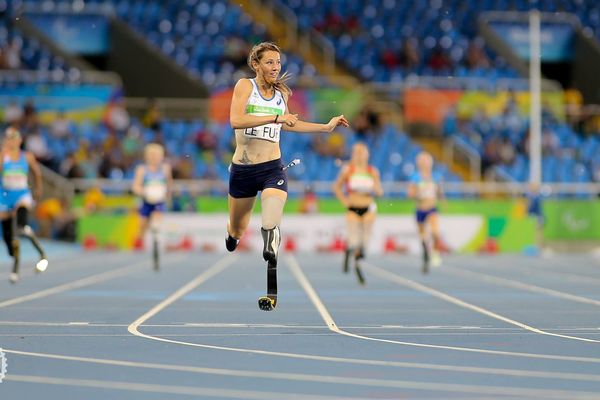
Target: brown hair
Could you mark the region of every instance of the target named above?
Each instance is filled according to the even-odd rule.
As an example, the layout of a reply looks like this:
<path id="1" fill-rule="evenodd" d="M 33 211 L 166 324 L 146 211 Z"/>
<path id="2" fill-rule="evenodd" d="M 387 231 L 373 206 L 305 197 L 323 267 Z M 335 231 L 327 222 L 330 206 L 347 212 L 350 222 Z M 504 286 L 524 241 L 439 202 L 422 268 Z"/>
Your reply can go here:
<path id="1" fill-rule="evenodd" d="M 281 54 L 281 51 L 279 47 L 273 43 L 269 42 L 263 42 L 253 46 L 248 56 L 247 63 L 250 68 L 254 70 L 252 63 L 254 61 L 259 62 L 262 56 L 265 51 L 274 51 Z M 273 86 L 276 89 L 289 95 L 291 95 L 292 91 L 287 84 L 287 82 L 290 78 L 290 75 L 287 71 L 278 78 Z"/>

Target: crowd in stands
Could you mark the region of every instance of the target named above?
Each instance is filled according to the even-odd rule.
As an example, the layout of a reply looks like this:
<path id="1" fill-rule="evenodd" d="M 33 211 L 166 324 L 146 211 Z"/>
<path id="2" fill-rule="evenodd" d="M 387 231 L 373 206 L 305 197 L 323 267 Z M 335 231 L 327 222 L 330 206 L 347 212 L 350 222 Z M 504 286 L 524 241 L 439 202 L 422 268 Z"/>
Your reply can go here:
<path id="1" fill-rule="evenodd" d="M 300 26 L 306 29 L 315 29 L 331 40 L 335 47 L 338 60 L 367 80 L 386 81 L 400 81 L 410 74 L 467 76 L 491 78 L 516 77 L 517 73 L 501 58 L 492 53 L 481 37 L 477 36 L 474 30 L 467 29 L 464 25 L 475 25 L 475 17 L 470 24 L 463 24 L 466 14 L 472 6 L 463 2 L 452 7 L 441 1 L 405 2 L 394 0 L 382 0 L 372 1 L 367 4 L 345 0 L 338 1 L 330 0 L 319 1 L 309 0 L 283 0 L 298 16 Z"/>
<path id="2" fill-rule="evenodd" d="M 529 118 L 518 109 L 515 100 L 507 101 L 504 111 L 497 115 L 488 115 L 481 109 L 468 118 L 461 118 L 454 108 L 446 116 L 443 128 L 445 137 L 458 138 L 459 144 L 472 149 L 481 155 L 483 176 L 500 178 L 511 181 L 527 181 L 529 174 Z M 599 131 L 585 132 L 577 129 L 580 125 L 574 121 L 569 122 L 554 115 L 549 108 L 542 107 L 542 132 L 541 141 L 543 162 L 542 163 L 542 180 L 548 182 L 600 182 L 600 140 Z"/>
<path id="3" fill-rule="evenodd" d="M 41 123 L 34 104 L 30 100 L 22 105 L 12 101 L 6 110 L 4 123 L 18 126 L 24 136 L 24 148 L 34 154 L 40 163 L 69 178 L 131 179 L 136 164 L 140 162 L 144 145 L 150 142 L 161 143 L 165 148 L 175 179 L 213 179 L 224 182 L 228 180 L 228 168 L 235 146 L 233 131 L 228 124 L 206 123 L 199 120 L 188 121 L 164 119 L 155 101 L 149 100 L 145 115 L 138 119 L 129 114 L 123 100 L 112 102 L 107 109 L 101 122 L 97 123 L 86 122 L 75 124 L 66 113 L 61 113 L 48 124 Z M 372 161 L 381 169 L 383 180 L 391 181 L 407 179 L 414 167 L 414 157 L 421 149 L 393 126 L 383 123 L 377 112 L 367 106 L 355 116 L 352 129 L 340 129 L 330 134 L 288 134 L 281 142 L 282 152 L 285 159 L 302 158 L 302 164 L 290 170 L 290 178 L 308 183 L 315 181 L 332 181 L 339 171 L 339 162 L 348 158 L 350 146 L 358 140 L 365 141 L 370 144 Z M 456 179 L 445 168 L 443 172 L 451 179 Z"/>

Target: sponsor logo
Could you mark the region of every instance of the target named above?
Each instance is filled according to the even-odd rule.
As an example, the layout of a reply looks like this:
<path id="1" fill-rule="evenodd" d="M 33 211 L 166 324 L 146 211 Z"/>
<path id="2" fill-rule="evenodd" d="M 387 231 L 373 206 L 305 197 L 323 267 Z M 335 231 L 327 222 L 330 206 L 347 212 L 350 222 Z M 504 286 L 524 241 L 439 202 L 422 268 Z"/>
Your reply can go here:
<path id="1" fill-rule="evenodd" d="M 582 232 L 588 230 L 590 227 L 591 222 L 588 218 L 584 217 L 579 217 L 574 213 L 576 212 L 568 211 L 563 214 L 562 219 L 563 224 L 569 231 L 574 232 Z"/>
<path id="2" fill-rule="evenodd" d="M 276 104 L 279 105 L 281 104 L 282 100 L 283 99 L 279 98 Z"/>
<path id="3" fill-rule="evenodd" d="M 286 182 L 282 179 L 278 181 L 277 184 L 279 186 L 283 185 L 284 182 Z"/>

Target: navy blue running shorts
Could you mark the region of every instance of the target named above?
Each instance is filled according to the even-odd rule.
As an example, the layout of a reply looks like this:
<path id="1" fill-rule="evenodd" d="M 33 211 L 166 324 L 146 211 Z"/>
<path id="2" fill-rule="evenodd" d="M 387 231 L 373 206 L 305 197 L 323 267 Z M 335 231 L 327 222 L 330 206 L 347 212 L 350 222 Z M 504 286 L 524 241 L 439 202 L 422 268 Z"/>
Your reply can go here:
<path id="1" fill-rule="evenodd" d="M 278 159 L 257 164 L 243 165 L 232 163 L 230 167 L 229 188 L 229 195 L 234 198 L 242 198 L 255 197 L 259 191 L 269 188 L 274 188 L 287 192 L 288 186 L 286 173 L 283 169 L 283 165 L 281 159 Z"/>
<path id="2" fill-rule="evenodd" d="M 416 213 L 416 219 L 418 224 L 424 224 L 429 216 L 430 215 L 436 213 L 438 211 L 436 207 L 426 210 L 417 210 Z"/>

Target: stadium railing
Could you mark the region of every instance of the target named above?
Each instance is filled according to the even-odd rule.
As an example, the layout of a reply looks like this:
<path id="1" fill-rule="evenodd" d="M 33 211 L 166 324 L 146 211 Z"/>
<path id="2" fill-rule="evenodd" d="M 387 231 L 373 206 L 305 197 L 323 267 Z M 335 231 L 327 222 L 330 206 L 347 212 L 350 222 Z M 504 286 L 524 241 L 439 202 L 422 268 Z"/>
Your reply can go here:
<path id="1" fill-rule="evenodd" d="M 305 34 L 300 30 L 297 18 L 294 12 L 286 5 L 276 0 L 248 0 L 249 6 L 269 16 L 272 22 L 276 18 L 286 23 L 286 34 L 285 41 L 288 48 L 296 48 L 300 47 L 307 51 L 320 54 L 325 65 L 326 69 L 326 73 L 333 73 L 335 69 L 335 46 L 325 36 L 313 29 Z"/>
<path id="2" fill-rule="evenodd" d="M 531 191 L 531 184 L 527 183 L 501 182 L 489 182 L 449 182 L 443 183 L 443 190 L 451 197 L 484 198 L 496 197 L 501 198 L 510 198 L 521 197 Z M 600 195 L 600 183 L 552 183 L 548 182 L 540 184 L 539 191 L 544 197 L 569 197 L 573 196 L 594 198 Z M 228 183 L 220 180 L 174 180 L 174 190 L 188 192 L 197 195 L 226 195 Z M 132 180 L 90 179 L 72 179 L 71 182 L 78 192 L 82 192 L 94 188 L 99 188 L 106 193 L 122 194 L 130 192 Z M 290 196 L 298 196 L 303 194 L 308 187 L 315 192 L 333 196 L 332 186 L 334 182 L 328 181 L 317 181 L 308 183 L 297 181 L 290 181 L 288 187 Z M 382 182 L 386 198 L 406 198 L 409 182 Z"/>
<path id="3" fill-rule="evenodd" d="M 74 83 L 97 84 L 106 84 L 118 87 L 122 86 L 122 81 L 118 74 L 110 72 L 87 70 L 81 70 L 74 68 L 66 72 L 59 70 L 0 70 L 0 84 L 5 83 L 21 83 L 25 84 L 36 83 L 52 83 L 67 84 Z"/>

